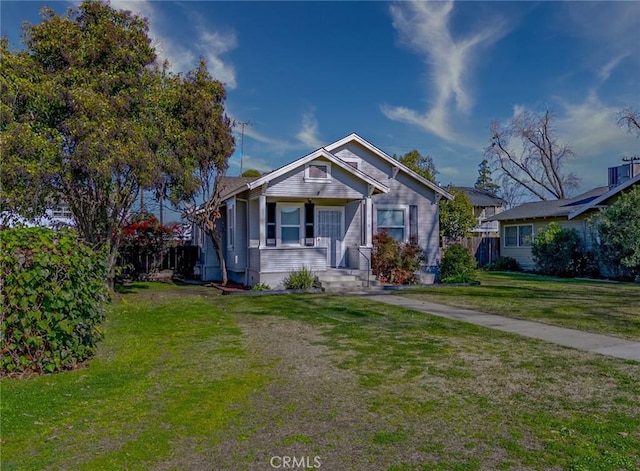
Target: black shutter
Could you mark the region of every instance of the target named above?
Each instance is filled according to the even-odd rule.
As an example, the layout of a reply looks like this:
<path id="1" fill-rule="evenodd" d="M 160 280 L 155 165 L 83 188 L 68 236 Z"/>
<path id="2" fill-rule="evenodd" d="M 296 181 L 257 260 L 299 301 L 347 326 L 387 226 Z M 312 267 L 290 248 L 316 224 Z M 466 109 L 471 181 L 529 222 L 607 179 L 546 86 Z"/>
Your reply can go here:
<path id="1" fill-rule="evenodd" d="M 276 203 L 267 203 L 267 210 L 266 233 L 266 246 L 276 246 Z"/>
<path id="2" fill-rule="evenodd" d="M 305 206 L 305 246 L 314 246 L 314 218 L 315 212 L 313 203 L 306 203 Z"/>
<path id="3" fill-rule="evenodd" d="M 417 243 L 418 233 L 418 205 L 409 205 L 409 241 L 411 238 L 415 238 Z"/>

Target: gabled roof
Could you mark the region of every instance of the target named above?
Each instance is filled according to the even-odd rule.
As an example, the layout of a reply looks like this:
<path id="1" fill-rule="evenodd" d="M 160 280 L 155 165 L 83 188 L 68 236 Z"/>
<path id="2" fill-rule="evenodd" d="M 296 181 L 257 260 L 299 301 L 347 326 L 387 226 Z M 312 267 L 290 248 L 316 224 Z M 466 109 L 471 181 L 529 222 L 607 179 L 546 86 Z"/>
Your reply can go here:
<path id="1" fill-rule="evenodd" d="M 383 151 L 364 139 L 356 133 L 351 133 L 351 134 L 335 142 L 324 147 L 327 151 L 331 152 L 340 147 L 351 142 L 355 142 L 377 155 L 383 160 L 387 161 L 392 167 L 395 167 L 401 170 L 446 199 L 452 200 L 454 196 L 436 184 L 428 180 L 407 167 L 396 159 L 390 156 Z"/>
<path id="2" fill-rule="evenodd" d="M 221 185 L 221 199 L 224 200 L 235 194 L 239 192 L 238 190 L 242 191 L 247 189 L 247 184 L 261 177 L 258 176 L 256 177 L 243 177 L 239 176 L 233 177 L 229 177 L 225 176 L 220 178 L 219 184 Z"/>
<path id="3" fill-rule="evenodd" d="M 455 187 L 465 192 L 469 198 L 473 206 L 487 207 L 490 206 L 504 206 L 508 203 L 505 200 L 486 190 L 480 189 L 473 187 Z"/>
<path id="4" fill-rule="evenodd" d="M 550 200 L 527 203 L 522 204 L 518 206 L 486 219 L 485 221 L 497 221 L 559 217 L 567 216 L 578 208 L 589 203 L 608 191 L 608 187 L 598 187 L 573 198 L 557 200 Z"/>
<path id="5" fill-rule="evenodd" d="M 365 173 L 351 166 L 339 158 L 329 152 L 325 148 L 321 148 L 299 159 L 259 177 L 253 178 L 247 178 L 247 181 L 238 181 L 234 183 L 229 183 L 232 190 L 223 192 L 223 199 L 229 198 L 243 191 L 257 188 L 305 164 L 318 158 L 325 158 L 335 165 L 354 175 L 372 186 L 377 193 L 386 193 L 390 191 L 390 188 L 369 176 Z"/>
<path id="6" fill-rule="evenodd" d="M 621 192 L 628 188 L 632 187 L 640 182 L 640 173 L 625 182 L 611 189 L 605 193 L 569 213 L 568 219 L 572 219 L 588 211 L 596 209 L 600 205 L 604 204 L 613 197 L 617 196 Z"/>

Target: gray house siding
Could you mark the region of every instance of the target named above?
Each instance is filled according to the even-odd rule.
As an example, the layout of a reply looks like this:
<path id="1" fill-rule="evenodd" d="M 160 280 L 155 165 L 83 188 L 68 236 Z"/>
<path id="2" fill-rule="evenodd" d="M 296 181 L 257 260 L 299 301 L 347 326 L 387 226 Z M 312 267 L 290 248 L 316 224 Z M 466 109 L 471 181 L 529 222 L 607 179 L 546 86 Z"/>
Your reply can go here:
<path id="1" fill-rule="evenodd" d="M 421 184 L 412 177 L 401 172 L 393 179 L 393 168 L 389 163 L 385 162 L 365 148 L 355 143 L 348 143 L 334 152 L 339 157 L 347 160 L 358 161 L 361 170 L 390 188 L 389 193 L 375 196 L 373 200 L 374 210 L 374 231 L 376 231 L 375 221 L 376 207 L 387 207 L 416 205 L 418 210 L 418 244 L 424 248 L 428 266 L 437 266 L 439 262 L 439 233 L 438 202 L 435 192 Z"/>
<path id="2" fill-rule="evenodd" d="M 353 199 L 362 198 L 363 193 L 367 191 L 366 184 L 336 165 L 331 165 L 331 179 L 330 183 L 305 181 L 304 175 L 305 171 L 304 167 L 296 169 L 296 171 L 290 173 L 279 177 L 270 183 L 265 194 L 269 197 L 290 198 L 298 198 L 305 199 L 310 197 L 323 198 Z"/>
<path id="3" fill-rule="evenodd" d="M 566 229 L 574 229 L 579 233 L 585 244 L 585 247 L 589 250 L 593 249 L 594 234 L 586 219 L 580 219 L 568 220 L 565 218 L 548 218 L 548 219 L 514 220 L 500 221 L 500 236 L 501 240 L 500 255 L 514 258 L 518 263 L 522 269 L 532 271 L 536 269 L 532 254 L 531 246 L 507 246 L 507 240 L 505 234 L 505 227 L 522 226 L 533 226 L 533 233 L 534 237 L 543 229 L 547 228 L 550 223 L 554 222 Z"/>

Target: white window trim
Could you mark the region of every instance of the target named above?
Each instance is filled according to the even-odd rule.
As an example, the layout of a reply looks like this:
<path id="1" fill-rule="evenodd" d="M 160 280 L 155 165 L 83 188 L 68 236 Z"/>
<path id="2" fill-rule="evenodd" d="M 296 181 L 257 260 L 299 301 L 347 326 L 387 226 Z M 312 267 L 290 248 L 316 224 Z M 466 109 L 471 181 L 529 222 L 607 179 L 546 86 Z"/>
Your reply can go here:
<path id="1" fill-rule="evenodd" d="M 305 164 L 304 177 L 304 181 L 306 182 L 327 183 L 331 183 L 332 180 L 331 175 L 331 163 L 327 161 L 318 161 L 316 160 Z M 327 170 L 327 174 L 326 178 L 318 178 L 309 176 L 309 168 L 312 166 L 325 166 Z"/>
<path id="2" fill-rule="evenodd" d="M 377 234 L 379 229 L 378 223 L 377 212 L 379 210 L 404 210 L 404 237 L 402 242 L 407 242 L 409 239 L 409 205 L 375 205 L 374 208 L 374 234 Z M 393 227 L 401 227 L 399 226 L 390 226 Z M 387 225 L 382 227 L 388 227 Z"/>
<path id="3" fill-rule="evenodd" d="M 533 246 L 534 230 L 534 224 L 511 224 L 509 225 L 505 225 L 503 231 L 502 236 L 504 237 L 503 246 L 505 248 L 520 248 L 525 247 L 525 248 Z M 527 245 L 520 245 L 520 227 L 531 227 L 531 231 L 532 243 Z M 506 230 L 509 227 L 516 227 L 517 229 L 516 241 L 516 245 L 507 245 Z"/>
<path id="4" fill-rule="evenodd" d="M 276 203 L 276 246 L 293 247 L 303 246 L 304 238 L 304 203 Z M 282 238 L 281 210 L 285 207 L 291 207 L 298 208 L 300 212 L 300 218 L 298 226 L 299 232 L 299 238 L 297 243 L 283 243 Z M 284 227 L 296 227 L 292 225 L 288 225 Z"/>
<path id="5" fill-rule="evenodd" d="M 227 248 L 232 251 L 235 245 L 236 221 L 236 208 L 235 199 L 227 204 L 227 218 L 226 222 L 227 228 Z"/>

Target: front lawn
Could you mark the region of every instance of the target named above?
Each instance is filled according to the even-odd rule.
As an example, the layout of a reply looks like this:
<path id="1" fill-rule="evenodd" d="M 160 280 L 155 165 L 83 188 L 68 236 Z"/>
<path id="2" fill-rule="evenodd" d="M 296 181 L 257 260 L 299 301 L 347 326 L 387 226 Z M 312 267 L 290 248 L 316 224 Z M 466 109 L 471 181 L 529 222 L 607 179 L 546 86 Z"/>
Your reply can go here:
<path id="1" fill-rule="evenodd" d="M 341 296 L 309 295 L 252 297 L 215 295 L 215 290 L 199 287 L 158 287 L 147 284 L 134 286 L 110 307 L 106 328 L 107 337 L 94 361 L 78 371 L 23 380 L 2 379 L 2 469 L 93 469 L 220 470 L 273 469 L 287 459 L 331 470 L 468 470 L 505 469 L 636 470 L 640 464 L 640 364 L 582 352 L 361 299 Z"/>
<path id="2" fill-rule="evenodd" d="M 403 295 L 449 305 L 474 309 L 484 312 L 545 323 L 629 339 L 640 340 L 640 284 L 602 282 L 550 277 L 519 273 L 479 273 L 480 286 L 432 288 L 402 291 L 396 293 Z"/>

